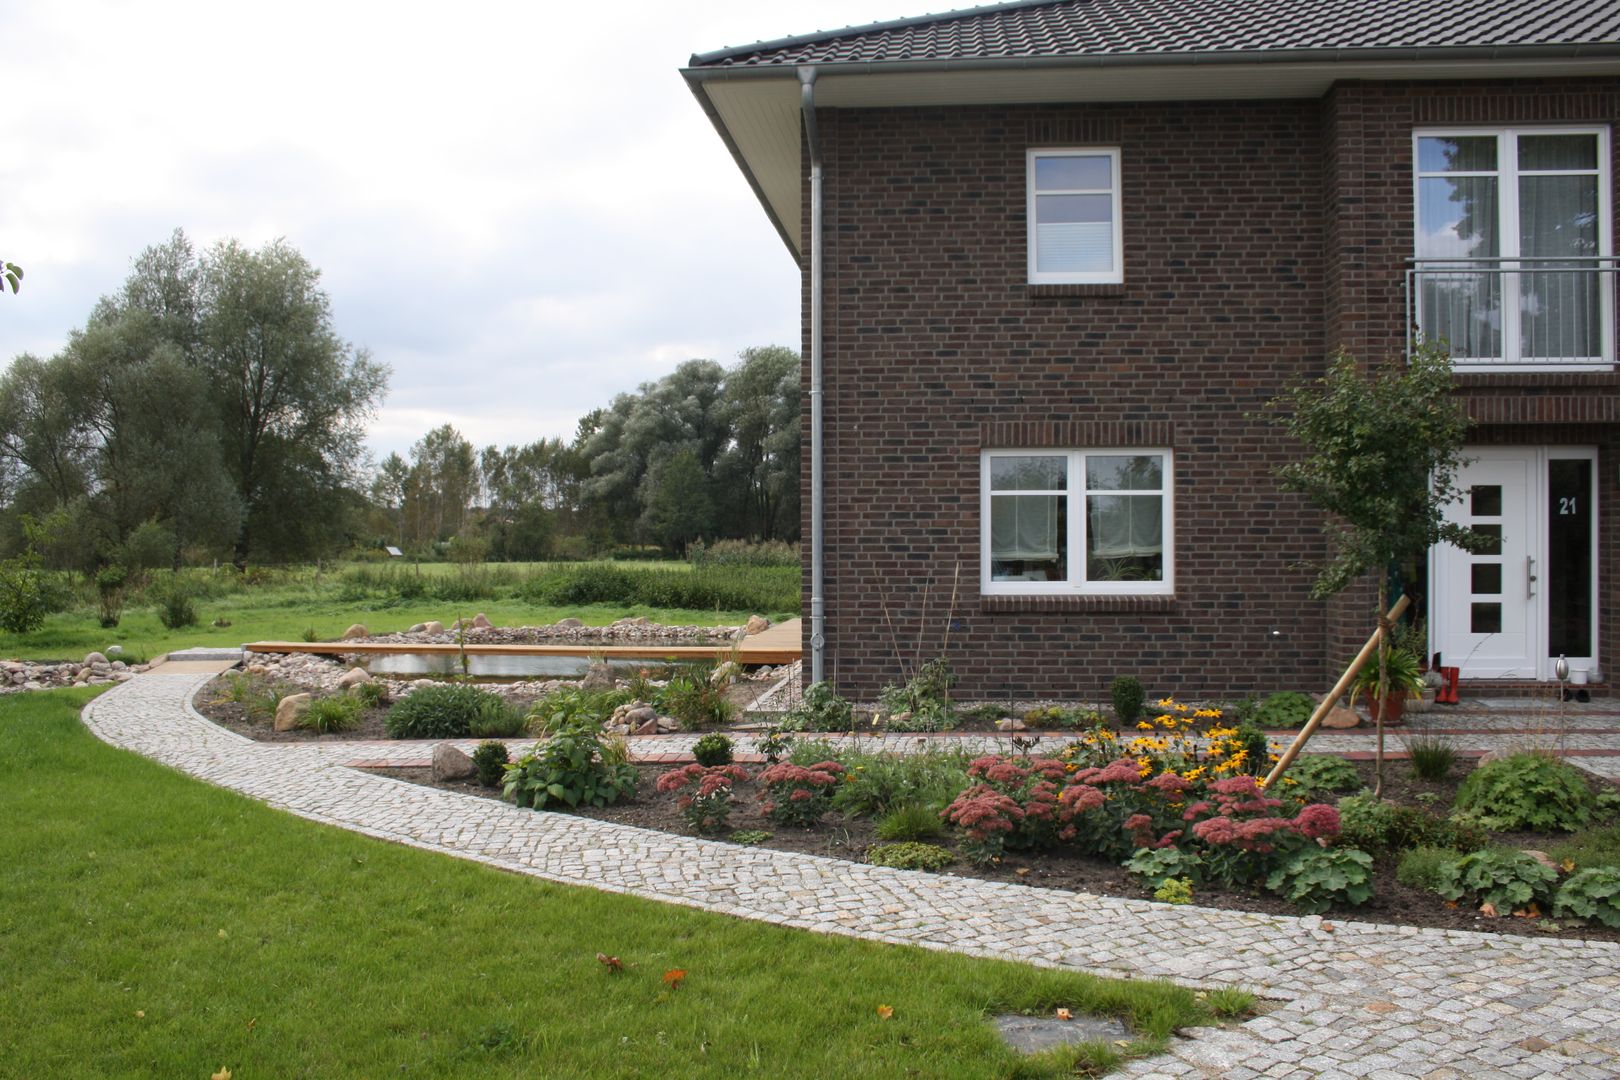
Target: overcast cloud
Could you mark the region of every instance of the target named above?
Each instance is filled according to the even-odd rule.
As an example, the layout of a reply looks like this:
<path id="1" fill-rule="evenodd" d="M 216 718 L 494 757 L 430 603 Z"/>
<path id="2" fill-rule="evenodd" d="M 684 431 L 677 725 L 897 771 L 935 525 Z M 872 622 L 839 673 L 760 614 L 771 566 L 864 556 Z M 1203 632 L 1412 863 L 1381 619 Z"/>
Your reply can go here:
<path id="1" fill-rule="evenodd" d="M 339 333 L 393 368 L 390 393 L 371 433 L 374 452 L 403 451 L 429 428 L 449 421 L 478 446 L 572 435 L 578 416 L 693 356 L 729 361 L 746 345 L 800 345 L 795 265 L 677 70 L 692 52 L 910 13 L 841 0 L 810 5 L 773 2 L 563 4 L 87 3 L 0 3 L 0 255 L 25 267 L 22 293 L 0 299 L 0 358 L 55 352 L 100 296 L 118 289 L 136 252 L 182 226 L 200 248 L 229 236 L 255 246 L 283 236 L 322 271 Z"/>

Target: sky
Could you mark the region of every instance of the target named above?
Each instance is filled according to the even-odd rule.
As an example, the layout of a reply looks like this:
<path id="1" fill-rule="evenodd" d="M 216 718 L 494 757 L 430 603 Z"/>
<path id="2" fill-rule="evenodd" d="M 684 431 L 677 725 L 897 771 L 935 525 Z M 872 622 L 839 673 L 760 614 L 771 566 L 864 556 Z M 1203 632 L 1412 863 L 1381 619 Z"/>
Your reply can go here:
<path id="1" fill-rule="evenodd" d="M 562 3 L 227 3 L 0 1 L 0 256 L 25 268 L 21 293 L 0 298 L 0 360 L 55 353 L 99 297 L 119 289 L 136 254 L 182 227 L 200 249 L 227 237 L 255 247 L 282 236 L 320 270 L 338 334 L 393 368 L 389 395 L 369 429 L 372 454 L 403 453 L 430 428 L 450 422 L 478 447 L 573 435 L 578 417 L 695 356 L 730 362 L 748 345 L 800 345 L 797 267 L 678 71 L 693 52 L 927 11 L 836 0 L 809 5 L 772 1 Z"/>

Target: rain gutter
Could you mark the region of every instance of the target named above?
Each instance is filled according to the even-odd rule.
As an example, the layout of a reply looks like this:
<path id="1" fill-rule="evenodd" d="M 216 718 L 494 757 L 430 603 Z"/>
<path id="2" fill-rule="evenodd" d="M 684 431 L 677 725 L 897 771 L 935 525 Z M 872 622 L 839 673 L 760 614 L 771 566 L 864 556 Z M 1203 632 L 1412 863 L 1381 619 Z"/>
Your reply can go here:
<path id="1" fill-rule="evenodd" d="M 813 65 L 798 68 L 804 131 L 810 159 L 810 399 L 811 457 L 811 629 L 811 683 L 823 682 L 825 676 L 824 531 L 823 416 L 823 165 L 817 125 L 814 91 L 818 71 Z"/>

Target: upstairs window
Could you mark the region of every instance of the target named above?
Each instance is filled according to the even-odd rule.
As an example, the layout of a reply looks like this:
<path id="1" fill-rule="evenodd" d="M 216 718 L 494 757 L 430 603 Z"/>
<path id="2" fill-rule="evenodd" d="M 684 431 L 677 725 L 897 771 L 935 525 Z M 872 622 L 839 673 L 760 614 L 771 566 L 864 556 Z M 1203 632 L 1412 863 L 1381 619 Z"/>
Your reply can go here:
<path id="1" fill-rule="evenodd" d="M 1172 589 L 1171 455 L 1163 450 L 1112 449 L 1083 451 L 1000 450 L 985 452 L 982 463 L 982 591 L 986 594 L 1171 594 Z"/>
<path id="2" fill-rule="evenodd" d="M 1112 284 L 1123 283 L 1120 180 L 1120 153 L 1117 148 L 1035 149 L 1027 153 L 1028 275 L 1031 284 Z"/>

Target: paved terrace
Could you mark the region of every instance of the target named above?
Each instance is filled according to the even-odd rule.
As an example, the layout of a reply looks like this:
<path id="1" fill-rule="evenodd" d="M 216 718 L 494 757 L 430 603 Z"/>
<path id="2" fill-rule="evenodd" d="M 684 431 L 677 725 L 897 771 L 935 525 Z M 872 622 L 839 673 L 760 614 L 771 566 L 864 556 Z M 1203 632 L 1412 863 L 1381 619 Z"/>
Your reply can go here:
<path id="1" fill-rule="evenodd" d="M 188 703 L 211 675 L 196 671 L 146 674 L 96 699 L 85 711 L 86 725 L 103 740 L 312 820 L 554 881 L 612 891 L 815 931 L 1127 976 L 1168 978 L 1199 986 L 1242 985 L 1278 1002 L 1276 1009 L 1239 1027 L 1178 1041 L 1169 1055 L 1132 1065 L 1123 1074 L 1141 1077 L 1248 1077 L 1611 1078 L 1620 1074 L 1620 946 L 1216 911 L 895 870 L 680 837 L 570 816 L 520 810 L 495 801 L 408 784 L 346 767 L 363 749 L 351 744 L 260 744 L 227 731 L 195 714 Z M 1620 733 L 1605 731 L 1603 748 L 1620 748 Z M 1366 739 L 1353 732 L 1332 739 Z"/>

